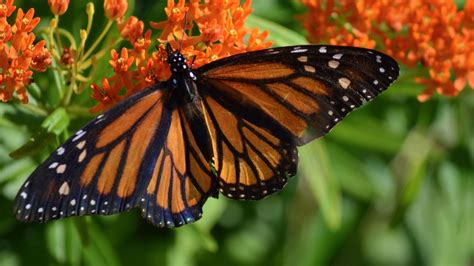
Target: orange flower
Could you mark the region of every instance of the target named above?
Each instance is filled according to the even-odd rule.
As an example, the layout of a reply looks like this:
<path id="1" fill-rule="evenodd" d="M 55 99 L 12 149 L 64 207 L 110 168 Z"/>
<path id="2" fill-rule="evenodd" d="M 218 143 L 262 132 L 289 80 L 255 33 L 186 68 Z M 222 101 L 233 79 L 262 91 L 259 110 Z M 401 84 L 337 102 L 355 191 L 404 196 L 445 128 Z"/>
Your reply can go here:
<path id="1" fill-rule="evenodd" d="M 104 0 L 104 9 L 106 17 L 110 20 L 114 20 L 123 16 L 126 12 L 128 8 L 128 4 L 127 0 Z"/>
<path id="2" fill-rule="evenodd" d="M 168 0 L 168 4 L 165 10 L 168 20 L 160 22 L 150 22 L 152 28 L 160 30 L 158 50 L 149 54 L 148 49 L 151 44 L 150 38 L 153 33 L 149 30 L 145 31 L 143 22 L 132 16 L 125 21 L 121 18 L 118 23 L 118 28 L 122 37 L 126 39 L 134 46 L 131 50 L 123 48 L 120 54 L 112 50 L 110 64 L 114 69 L 115 75 L 102 82 L 103 89 L 94 84 L 92 88 L 94 92 L 92 97 L 99 103 L 91 110 L 95 112 L 106 110 L 120 100 L 157 82 L 168 79 L 170 75 L 164 43 L 168 41 L 174 49 L 180 48 L 180 52 L 189 59 L 194 58 L 193 68 L 201 66 L 217 59 L 235 54 L 267 48 L 272 44 L 265 40 L 268 33 L 245 27 L 245 19 L 251 12 L 251 1 L 247 0 L 241 5 L 239 0 L 230 0 L 208 1 L 190 0 L 188 4 L 183 0 L 179 0 L 177 4 L 172 0 Z M 197 25 L 198 35 L 193 36 L 192 31 Z M 126 91 L 124 97 L 118 94 L 124 87 Z M 187 12 L 186 28 L 185 29 L 185 16 Z"/>
<path id="3" fill-rule="evenodd" d="M 410 1 L 398 0 L 361 0 L 357 1 L 349 0 L 328 0 L 324 1 L 310 0 L 301 0 L 308 8 L 309 12 L 302 17 L 303 23 L 309 34 L 309 40 L 316 43 L 323 42 L 328 42 L 332 44 L 360 46 L 371 48 L 375 47 L 377 39 L 379 45 L 384 47 L 386 52 L 408 66 L 413 67 L 420 64 L 428 69 L 429 77 L 420 77 L 414 80 L 426 88 L 419 97 L 419 101 L 426 101 L 435 92 L 448 96 L 455 96 L 467 85 L 474 89 L 474 0 L 467 0 L 463 11 L 458 11 L 453 0 L 414 0 Z"/>
<path id="4" fill-rule="evenodd" d="M 70 0 L 48 0 L 48 3 L 53 14 L 57 15 L 61 15 L 63 14 L 67 11 Z"/>
<path id="5" fill-rule="evenodd" d="M 22 103 L 28 103 L 26 88 L 31 82 L 33 73 L 32 70 L 42 72 L 51 64 L 51 56 L 49 52 L 45 47 L 46 41 L 40 41 L 34 44 L 35 36 L 31 31 L 36 27 L 40 19 L 34 17 L 34 9 L 30 9 L 25 14 L 22 9 L 18 10 L 15 22 L 12 27 L 6 19 L 14 12 L 15 8 L 12 0 L 0 4 L 0 100 L 6 102 L 10 100 L 15 92 Z"/>
<path id="6" fill-rule="evenodd" d="M 4 0 L 0 0 L 0 18 L 9 17 L 10 17 L 12 13 L 13 13 L 16 8 L 17 7 L 13 6 L 13 0 L 8 0 L 5 2 L 2 1 Z"/>
<path id="7" fill-rule="evenodd" d="M 100 110 L 107 109 L 113 106 L 114 102 L 118 101 L 118 99 L 114 99 L 112 98 L 118 96 L 118 93 L 114 88 L 110 87 L 109 82 L 105 77 L 102 81 L 102 88 L 96 85 L 97 84 L 92 84 L 91 87 L 93 91 L 92 98 L 101 104 L 99 104 L 91 110 L 95 112 Z"/>
<path id="8" fill-rule="evenodd" d="M 127 73 L 127 72 L 132 65 L 134 61 L 134 57 L 133 56 L 129 57 L 128 55 L 128 51 L 126 48 L 122 48 L 120 56 L 119 57 L 118 53 L 114 50 L 111 51 L 111 60 L 109 61 L 110 65 L 114 68 L 115 73 Z"/>
<path id="9" fill-rule="evenodd" d="M 125 23 L 123 23 L 123 19 L 119 20 L 118 24 L 118 28 L 122 38 L 127 39 L 132 43 L 142 35 L 144 30 L 144 23 L 134 16 L 130 16 Z"/>

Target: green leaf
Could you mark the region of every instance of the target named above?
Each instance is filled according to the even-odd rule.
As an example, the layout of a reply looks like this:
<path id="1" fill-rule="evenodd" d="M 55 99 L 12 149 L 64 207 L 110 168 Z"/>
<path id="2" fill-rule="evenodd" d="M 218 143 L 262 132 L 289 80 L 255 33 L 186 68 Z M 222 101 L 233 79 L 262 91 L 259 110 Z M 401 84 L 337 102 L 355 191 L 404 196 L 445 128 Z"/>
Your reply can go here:
<path id="1" fill-rule="evenodd" d="M 80 265 L 80 262 L 82 250 L 81 243 L 78 231 L 76 230 L 72 220 L 65 220 L 49 224 L 46 230 L 48 247 L 51 254 L 58 262 L 62 264 L 73 265 Z"/>
<path id="2" fill-rule="evenodd" d="M 196 226 L 198 230 L 205 232 L 210 232 L 221 218 L 227 206 L 227 201 L 225 200 L 218 200 L 211 198 L 207 200 L 207 201 L 203 208 L 203 213 L 205 213 L 205 219 L 201 219 L 195 223 L 195 227 Z"/>
<path id="3" fill-rule="evenodd" d="M 372 184 L 369 180 L 367 171 L 364 167 L 363 162 L 359 159 L 334 143 L 327 142 L 328 150 L 330 158 L 334 158 L 331 161 L 331 166 L 340 183 L 341 187 L 344 191 L 361 200 L 370 201 L 374 195 L 374 188 Z"/>
<path id="4" fill-rule="evenodd" d="M 70 120 L 69 116 L 64 108 L 60 107 L 61 108 L 58 108 L 47 117 L 43 122 L 41 126 L 49 133 L 53 133 L 58 136 L 67 128 L 70 122 Z"/>
<path id="5" fill-rule="evenodd" d="M 284 243 L 282 261 L 281 265 L 290 266 L 297 265 L 302 266 L 325 265 L 332 265 L 334 258 L 338 258 L 335 256 L 342 251 L 341 246 L 345 245 L 348 238 L 354 238 L 353 233 L 359 231 L 357 228 L 360 222 L 360 217 L 363 216 L 363 209 L 352 201 L 344 201 L 342 205 L 342 211 L 341 224 L 339 230 L 335 231 L 327 225 L 326 219 L 319 214 L 309 216 L 308 212 L 300 215 L 297 219 L 289 219 L 290 223 L 287 227 L 287 234 Z"/>
<path id="6" fill-rule="evenodd" d="M 316 199 L 320 206 L 322 214 L 329 228 L 333 230 L 339 229 L 341 222 L 341 195 L 339 183 L 331 168 L 329 155 L 326 149 L 325 144 L 322 140 L 304 146 L 299 149 L 300 155 L 300 172 L 309 184 L 312 191 Z"/>
<path id="7" fill-rule="evenodd" d="M 88 261 L 89 265 L 98 265 L 111 266 L 120 265 L 118 257 L 113 248 L 109 239 L 104 234 L 103 230 L 99 229 L 96 223 L 91 222 L 89 227 L 90 241 L 89 245 L 85 246 L 84 250 L 84 255 L 86 260 Z"/>
<path id="8" fill-rule="evenodd" d="M 389 154 L 392 154 L 397 152 L 403 142 L 403 137 L 399 136 L 383 125 L 383 123 L 373 118 L 368 116 L 354 115 L 336 127 L 328 136 L 328 137 L 337 141 L 351 144 L 364 149 L 365 150 L 370 150 L 377 151 Z"/>
<path id="9" fill-rule="evenodd" d="M 14 179 L 18 177 L 23 175 L 26 172 L 30 172 L 35 165 L 33 164 L 32 160 L 28 159 L 25 159 L 21 160 L 16 160 L 0 168 L 0 183 L 6 182 L 7 181 L 11 179 Z"/>
<path id="10" fill-rule="evenodd" d="M 258 17 L 254 15 L 249 15 L 246 21 L 246 26 L 252 28 L 258 28 L 262 30 L 268 30 L 269 34 L 268 39 L 272 41 L 274 46 L 280 46 L 301 45 L 308 44 L 308 42 L 303 35 L 289 29 L 271 21 Z"/>
<path id="11" fill-rule="evenodd" d="M 394 174 L 402 185 L 401 193 L 397 202 L 397 206 L 391 222 L 394 225 L 401 221 L 408 207 L 413 201 L 420 190 L 423 179 L 425 176 L 426 163 L 429 156 L 433 149 L 434 144 L 431 139 L 427 138 L 425 134 L 414 128 L 410 133 L 406 139 L 400 151 L 394 160 L 391 167 Z"/>
<path id="12" fill-rule="evenodd" d="M 55 138 L 55 134 L 47 132 L 43 130 L 41 130 L 33 135 L 28 142 L 16 150 L 10 153 L 9 156 L 14 159 L 19 159 L 25 157 L 34 155 L 40 152 L 48 146 L 48 144 L 52 142 Z"/>

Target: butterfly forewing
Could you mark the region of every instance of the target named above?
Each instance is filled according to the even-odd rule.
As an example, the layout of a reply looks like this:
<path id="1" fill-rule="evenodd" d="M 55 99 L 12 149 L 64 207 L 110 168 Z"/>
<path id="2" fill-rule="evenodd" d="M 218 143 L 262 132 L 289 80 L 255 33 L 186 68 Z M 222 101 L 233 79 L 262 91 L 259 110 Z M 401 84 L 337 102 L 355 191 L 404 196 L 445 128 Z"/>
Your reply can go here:
<path id="1" fill-rule="evenodd" d="M 198 70 L 203 79 L 203 84 L 209 84 L 209 93 L 228 100 L 244 104 L 251 108 L 258 109 L 272 118 L 272 123 L 276 123 L 299 144 L 304 144 L 327 133 L 330 129 L 355 108 L 372 99 L 387 88 L 398 77 L 399 67 L 393 59 L 377 51 L 360 48 L 337 46 L 298 46 L 271 49 L 262 51 L 258 51 L 230 57 L 206 65 Z M 252 112 L 254 117 L 259 120 L 259 114 Z"/>

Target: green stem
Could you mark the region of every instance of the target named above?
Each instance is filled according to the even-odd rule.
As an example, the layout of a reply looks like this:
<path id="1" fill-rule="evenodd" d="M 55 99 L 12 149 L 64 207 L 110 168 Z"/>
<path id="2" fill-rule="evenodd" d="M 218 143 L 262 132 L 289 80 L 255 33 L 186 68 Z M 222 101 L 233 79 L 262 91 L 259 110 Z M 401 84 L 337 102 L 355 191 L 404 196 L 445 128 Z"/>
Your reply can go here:
<path id="1" fill-rule="evenodd" d="M 25 109 L 31 112 L 39 115 L 47 117 L 46 116 L 50 113 L 47 110 L 35 105 L 29 104 L 21 104 L 20 107 L 21 108 Z"/>
<path id="2" fill-rule="evenodd" d="M 73 91 L 72 86 L 67 86 L 66 88 L 66 92 L 64 96 L 61 100 L 61 101 L 60 105 L 64 107 L 68 105 L 72 96 Z"/>
<path id="3" fill-rule="evenodd" d="M 75 105 L 71 105 L 71 106 L 66 107 L 66 110 L 69 114 L 81 117 L 88 117 L 92 116 L 92 115 L 88 108 L 87 108 L 80 106 Z"/>
<path id="4" fill-rule="evenodd" d="M 82 82 L 90 82 L 91 78 L 92 77 L 86 77 L 80 74 L 77 74 L 76 76 L 76 80 Z"/>
<path id="5" fill-rule="evenodd" d="M 97 58 L 98 58 L 102 57 L 105 53 L 118 44 L 124 39 L 120 38 L 113 43 L 114 44 L 108 45 L 99 51 L 93 56 Z M 78 64 L 80 69 L 85 69 L 89 67 L 92 63 L 92 59 L 87 59 L 89 60 L 82 61 Z"/>
<path id="6" fill-rule="evenodd" d="M 103 30 L 99 36 L 92 45 L 87 51 L 84 55 L 80 60 L 81 62 L 87 60 L 87 59 L 93 52 L 104 38 L 109 31 L 113 23 L 113 20 L 109 20 L 106 25 L 104 30 Z"/>
<path id="7" fill-rule="evenodd" d="M 56 36 L 56 40 L 58 45 L 59 51 L 62 51 L 63 47 L 63 45 L 61 41 L 59 30 L 58 29 L 60 28 L 56 28 L 55 34 Z M 59 25 L 59 16 L 57 15 L 55 15 L 55 18 L 58 22 Z"/>
<path id="8" fill-rule="evenodd" d="M 65 36 L 69 41 L 70 42 L 73 49 L 76 49 L 77 46 L 75 40 L 73 35 L 72 37 L 72 34 L 66 30 L 62 29 L 63 28 L 58 28 L 57 31 L 59 34 Z"/>

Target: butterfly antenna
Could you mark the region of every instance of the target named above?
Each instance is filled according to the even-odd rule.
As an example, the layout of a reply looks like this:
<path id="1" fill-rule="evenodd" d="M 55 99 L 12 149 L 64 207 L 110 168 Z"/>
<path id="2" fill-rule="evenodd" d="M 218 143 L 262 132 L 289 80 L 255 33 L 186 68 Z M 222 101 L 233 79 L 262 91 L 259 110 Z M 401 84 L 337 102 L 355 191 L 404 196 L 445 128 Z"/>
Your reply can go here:
<path id="1" fill-rule="evenodd" d="M 184 39 L 186 35 L 186 31 L 188 19 L 188 12 L 186 12 L 184 16 L 184 20 L 183 31 L 182 37 L 179 43 L 179 51 L 181 51 L 184 43 Z"/>

